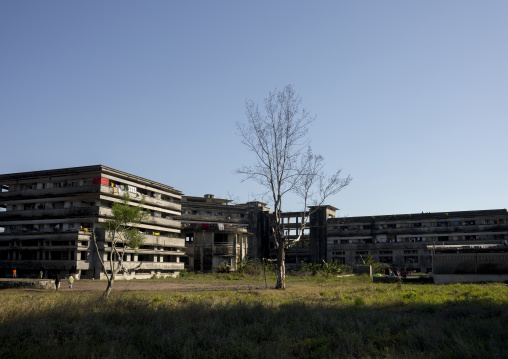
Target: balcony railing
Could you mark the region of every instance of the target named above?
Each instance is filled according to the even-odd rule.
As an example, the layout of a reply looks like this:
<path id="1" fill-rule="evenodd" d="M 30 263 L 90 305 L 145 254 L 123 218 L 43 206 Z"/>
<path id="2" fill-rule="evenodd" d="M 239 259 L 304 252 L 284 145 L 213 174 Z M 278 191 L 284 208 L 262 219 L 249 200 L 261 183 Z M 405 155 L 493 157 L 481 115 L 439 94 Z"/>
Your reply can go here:
<path id="1" fill-rule="evenodd" d="M 173 210 L 179 213 L 181 212 L 181 204 L 149 196 L 145 196 L 141 194 L 137 193 L 133 193 L 126 191 L 119 190 L 113 187 L 102 185 L 100 187 L 100 192 L 103 193 L 116 196 L 120 198 L 126 193 L 128 193 L 131 201 L 140 202 L 144 197 L 146 205 L 151 205 L 159 207 L 164 207 L 162 208 Z"/>
<path id="2" fill-rule="evenodd" d="M 234 244 L 224 243 L 214 243 L 213 252 L 214 255 L 227 256 L 234 256 L 235 254 L 235 246 Z"/>
<path id="3" fill-rule="evenodd" d="M 39 219 L 52 218 L 59 218 L 63 217 L 67 218 L 72 217 L 84 217 L 95 216 L 99 214 L 99 207 L 75 207 L 71 208 L 49 209 L 35 209 L 12 211 L 4 211 L 0 212 L 0 220 L 5 220 L 21 218 L 24 219 L 29 218 L 35 220 Z"/>
<path id="4" fill-rule="evenodd" d="M 0 199 L 30 198 L 35 197 L 35 198 L 44 197 L 50 197 L 69 194 L 99 193 L 101 185 L 94 185 L 74 186 L 70 186 L 70 185 L 65 187 L 37 189 L 25 189 L 17 191 L 0 192 Z"/>

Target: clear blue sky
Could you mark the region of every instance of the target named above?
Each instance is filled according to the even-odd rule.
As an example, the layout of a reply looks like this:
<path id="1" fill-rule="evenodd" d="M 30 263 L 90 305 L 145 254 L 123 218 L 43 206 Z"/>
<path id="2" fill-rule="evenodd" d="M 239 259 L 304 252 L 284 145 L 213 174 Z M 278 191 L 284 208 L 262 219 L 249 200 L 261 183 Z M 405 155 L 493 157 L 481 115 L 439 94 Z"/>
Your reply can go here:
<path id="1" fill-rule="evenodd" d="M 7 173 L 101 164 L 173 186 L 185 194 L 226 196 L 228 192 L 244 201 L 255 199 L 261 189 L 233 174 L 234 169 L 253 160 L 236 135 L 235 121 L 245 120 L 245 98 L 260 102 L 270 91 L 292 83 L 308 109 L 318 117 L 309 134 L 315 151 L 324 155 L 330 171 L 340 168 L 355 179 L 348 188 L 328 201 L 345 216 L 503 208 L 507 207 L 508 191 L 507 141 L 508 125 L 508 1 L 294 1 L 6 1 L 0 1 L 0 112 L 2 155 L 0 159 L 0 173 Z M 295 201 L 290 200 L 285 210 L 299 210 Z"/>

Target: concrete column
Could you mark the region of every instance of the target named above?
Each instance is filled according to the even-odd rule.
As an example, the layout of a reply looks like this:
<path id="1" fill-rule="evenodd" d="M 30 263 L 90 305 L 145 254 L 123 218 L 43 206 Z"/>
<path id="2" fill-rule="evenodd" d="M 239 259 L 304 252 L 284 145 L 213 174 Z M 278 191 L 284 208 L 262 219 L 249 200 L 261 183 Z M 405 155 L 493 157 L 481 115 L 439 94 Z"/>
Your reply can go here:
<path id="1" fill-rule="evenodd" d="M 201 248 L 199 248 L 201 256 L 200 255 L 201 265 L 201 272 L 205 271 L 204 270 L 204 251 L 202 246 Z"/>
<path id="2" fill-rule="evenodd" d="M 138 261 L 138 255 L 136 254 L 132 255 L 134 256 L 134 261 Z"/>

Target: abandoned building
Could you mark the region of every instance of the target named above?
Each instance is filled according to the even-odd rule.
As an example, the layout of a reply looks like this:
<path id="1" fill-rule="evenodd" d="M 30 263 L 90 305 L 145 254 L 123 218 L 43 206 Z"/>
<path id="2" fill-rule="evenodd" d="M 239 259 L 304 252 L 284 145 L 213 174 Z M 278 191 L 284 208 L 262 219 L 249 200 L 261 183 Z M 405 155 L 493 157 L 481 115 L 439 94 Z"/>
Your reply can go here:
<path id="1" fill-rule="evenodd" d="M 305 263 L 320 263 L 327 260 L 327 221 L 335 218 L 337 208 L 327 205 L 311 207 L 305 212 L 285 212 L 281 214 L 285 234 L 290 241 L 298 238 L 302 225 L 302 221 L 307 220 L 300 240 L 289 247 L 286 252 L 286 267 L 290 269 L 294 269 Z M 277 252 L 273 235 L 271 235 L 269 243 L 270 252 L 266 258 L 276 258 Z M 271 214 L 271 221 L 275 217 Z"/>
<path id="2" fill-rule="evenodd" d="M 493 281 L 500 282 L 504 282 L 508 281 L 508 241 L 503 241 L 502 243 L 494 244 L 453 245 L 433 245 L 428 247 L 432 254 L 433 262 L 433 275 L 434 283 L 438 284 L 443 283 L 470 282 L 488 282 Z"/>
<path id="3" fill-rule="evenodd" d="M 217 198 L 213 195 L 208 194 L 203 197 L 182 196 L 182 214 L 180 218 L 182 225 L 182 234 L 185 238 L 185 250 L 187 257 L 183 259 L 187 270 L 202 271 L 206 272 L 222 268 L 226 270 L 236 270 L 238 262 L 250 258 L 259 258 L 258 252 L 262 252 L 262 243 L 259 239 L 263 237 L 264 233 L 268 233 L 268 210 L 262 202 L 251 202 L 243 204 L 230 204 L 231 200 Z"/>
<path id="4" fill-rule="evenodd" d="M 84 278 L 104 278 L 104 273 L 98 254 L 106 261 L 112 252 L 107 237 L 100 224 L 111 217 L 112 204 L 121 202 L 124 194 L 129 194 L 131 205 L 140 204 L 151 213 L 150 219 L 140 224 L 139 229 L 145 236 L 145 243 L 137 250 L 125 248 L 125 261 L 121 278 L 144 278 L 175 275 L 181 270 L 210 271 L 228 267 L 235 271 L 238 262 L 247 258 L 276 258 L 276 246 L 271 229 L 274 215 L 263 202 L 234 203 L 208 194 L 202 197 L 186 196 L 169 186 L 100 165 L 90 166 L 0 175 L 0 276 L 10 276 L 15 268 L 19 276 L 34 277 L 42 270 L 47 277 L 77 273 Z M 336 218 L 337 208 L 327 205 L 309 208 L 302 218 L 302 212 L 282 212 L 285 234 L 291 239 L 296 239 L 303 220 L 307 219 L 302 239 L 286 250 L 286 265 L 289 270 L 305 263 L 335 262 L 350 265 L 361 263 L 370 256 L 375 262 L 385 263 L 393 268 L 429 272 L 436 269 L 429 246 L 448 245 L 496 245 L 508 239 L 508 214 L 506 209 Z M 100 251 L 97 253 L 92 231 Z"/>
<path id="5" fill-rule="evenodd" d="M 186 269 L 197 271 L 211 271 L 228 265 L 232 270 L 236 270 L 238 261 L 248 259 L 275 259 L 277 254 L 274 238 L 270 228 L 275 215 L 262 202 L 251 202 L 240 204 L 230 204 L 231 200 L 215 198 L 211 193 L 202 197 L 182 196 L 182 214 L 180 218 L 182 225 L 182 234 L 185 238 L 185 251 L 188 258 L 184 258 Z M 334 218 L 337 208 L 330 206 L 313 207 L 302 216 L 302 212 L 285 212 L 281 214 L 286 235 L 290 240 L 298 237 L 302 222 L 305 218 L 309 218 L 303 233 L 302 239 L 287 249 L 286 254 L 286 267 L 292 270 L 303 263 L 316 263 L 326 260 L 326 224 L 328 219 Z"/>
<path id="6" fill-rule="evenodd" d="M 145 243 L 137 250 L 125 248 L 125 257 L 123 278 L 148 278 L 154 275 L 174 275 L 184 268 L 184 263 L 179 260 L 184 254 L 184 240 L 180 233 L 180 223 L 176 218 L 181 214 L 180 192 L 169 186 L 100 165 L 0 175 L 0 208 L 4 209 L 0 214 L 0 276 L 12 275 L 12 270 L 16 269 L 19 277 L 36 277 L 42 270 L 46 278 L 75 272 L 83 278 L 104 278 L 104 272 L 98 254 L 106 261 L 111 254 L 111 249 L 101 223 L 112 215 L 112 204 L 121 202 L 123 194 L 128 193 L 132 204 L 137 206 L 144 197 L 143 208 L 149 210 L 151 215 L 149 220 L 140 224 L 139 229 L 145 236 Z M 99 254 L 93 242 L 92 228 L 94 227 Z"/>
<path id="7" fill-rule="evenodd" d="M 328 240 L 327 244 L 328 260 L 343 264 L 351 265 L 357 263 L 361 263 L 371 255 L 375 262 L 385 263 L 394 268 L 426 272 L 431 272 L 433 267 L 432 254 L 427 246 L 448 244 L 461 245 L 495 245 L 508 238 L 508 214 L 506 209 L 490 210 L 430 213 L 339 218 L 328 220 Z"/>

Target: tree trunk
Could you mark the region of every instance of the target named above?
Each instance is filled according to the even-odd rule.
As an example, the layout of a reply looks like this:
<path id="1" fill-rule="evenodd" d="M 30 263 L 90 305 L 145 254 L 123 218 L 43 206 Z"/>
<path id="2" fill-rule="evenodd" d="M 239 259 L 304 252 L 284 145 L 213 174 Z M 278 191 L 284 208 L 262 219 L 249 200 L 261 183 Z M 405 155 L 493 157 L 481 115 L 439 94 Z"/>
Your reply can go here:
<path id="1" fill-rule="evenodd" d="M 114 279 L 112 278 L 108 280 L 108 284 L 105 292 L 104 293 L 104 299 L 107 300 L 112 290 L 112 286 L 114 281 Z"/>
<path id="2" fill-rule="evenodd" d="M 278 289 L 285 289 L 285 248 L 284 244 L 285 244 L 283 239 L 278 240 L 279 244 L 277 254 L 277 283 L 275 288 Z"/>
<path id="3" fill-rule="evenodd" d="M 108 284 L 105 292 L 104 293 L 104 299 L 107 300 L 112 290 L 112 287 L 116 277 L 116 273 L 114 269 L 111 274 L 111 276 L 107 277 L 108 281 Z M 112 263 L 111 264 L 112 266 Z"/>

